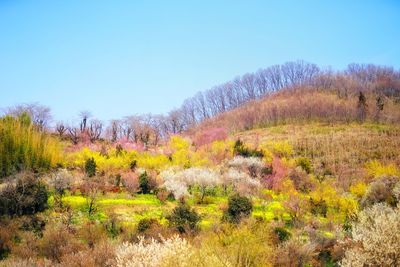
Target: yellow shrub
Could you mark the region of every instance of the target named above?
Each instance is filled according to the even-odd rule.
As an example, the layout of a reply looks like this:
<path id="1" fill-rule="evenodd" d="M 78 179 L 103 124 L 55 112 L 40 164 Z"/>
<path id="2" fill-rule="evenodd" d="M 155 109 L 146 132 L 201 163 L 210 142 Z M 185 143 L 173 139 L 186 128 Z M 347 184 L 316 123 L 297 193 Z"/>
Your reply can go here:
<path id="1" fill-rule="evenodd" d="M 373 161 L 370 161 L 366 164 L 366 168 L 368 175 L 373 177 L 375 178 L 386 175 L 393 176 L 400 176 L 400 172 L 398 168 L 393 164 L 391 164 L 385 165 L 376 160 L 371 160 Z"/>
<path id="2" fill-rule="evenodd" d="M 350 187 L 350 192 L 355 196 L 359 198 L 362 198 L 364 195 L 367 189 L 367 185 L 363 182 L 360 182 L 355 184 Z"/>
<path id="3" fill-rule="evenodd" d="M 234 142 L 232 141 L 214 141 L 211 145 L 210 152 L 210 156 L 214 161 L 219 162 L 225 159 L 229 159 L 233 157 L 233 152 Z"/>
<path id="4" fill-rule="evenodd" d="M 164 168 L 170 164 L 170 161 L 166 155 L 160 154 L 152 155 L 148 153 L 139 153 L 136 158 L 138 166 L 145 169 L 160 170 Z"/>
<path id="5" fill-rule="evenodd" d="M 270 141 L 266 143 L 261 145 L 261 147 L 264 151 L 266 149 L 270 150 L 275 154 L 281 157 L 289 157 L 293 155 L 294 151 L 292 145 L 287 141 L 273 141 L 275 142 Z"/>

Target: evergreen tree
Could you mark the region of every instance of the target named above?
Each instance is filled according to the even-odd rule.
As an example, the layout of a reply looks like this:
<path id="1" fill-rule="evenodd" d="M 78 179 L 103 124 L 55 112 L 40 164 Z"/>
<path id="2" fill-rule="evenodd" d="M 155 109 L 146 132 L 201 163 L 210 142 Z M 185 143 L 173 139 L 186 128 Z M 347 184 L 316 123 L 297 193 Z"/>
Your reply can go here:
<path id="1" fill-rule="evenodd" d="M 88 177 L 92 177 L 96 175 L 96 171 L 97 167 L 96 163 L 93 157 L 88 159 L 87 158 L 85 165 L 85 171 Z"/>

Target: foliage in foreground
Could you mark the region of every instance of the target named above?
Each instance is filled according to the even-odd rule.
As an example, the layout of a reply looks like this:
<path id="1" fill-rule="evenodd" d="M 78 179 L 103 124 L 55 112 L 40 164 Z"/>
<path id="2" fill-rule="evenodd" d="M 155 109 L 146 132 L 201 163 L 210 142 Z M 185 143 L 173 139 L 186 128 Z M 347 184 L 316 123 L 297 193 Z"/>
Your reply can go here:
<path id="1" fill-rule="evenodd" d="M 7 116 L 0 118 L 0 178 L 11 175 L 23 170 L 44 171 L 56 166 L 58 163 L 62 163 L 60 150 L 58 142 L 48 134 L 36 128 L 32 123 L 30 117 L 25 113 L 23 113 L 18 117 Z"/>

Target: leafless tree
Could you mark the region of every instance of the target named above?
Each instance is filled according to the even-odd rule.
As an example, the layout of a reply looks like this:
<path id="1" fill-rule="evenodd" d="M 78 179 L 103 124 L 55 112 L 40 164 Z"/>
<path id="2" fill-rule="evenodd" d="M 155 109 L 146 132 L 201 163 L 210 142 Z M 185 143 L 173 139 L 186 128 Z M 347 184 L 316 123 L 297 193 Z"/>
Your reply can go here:
<path id="1" fill-rule="evenodd" d="M 60 138 L 61 137 L 62 137 L 67 130 L 67 128 L 64 123 L 60 121 L 60 123 L 59 121 L 56 125 L 56 130 Z"/>
<path id="2" fill-rule="evenodd" d="M 99 140 L 100 137 L 102 133 L 103 128 L 103 124 L 101 121 L 94 119 L 90 121 L 88 129 L 88 135 L 92 143 L 98 140 Z"/>
<path id="3" fill-rule="evenodd" d="M 80 139 L 80 133 L 78 128 L 73 126 L 69 126 L 67 129 L 69 134 L 69 137 L 73 143 L 73 144 L 77 145 Z"/>
<path id="4" fill-rule="evenodd" d="M 33 123 L 39 130 L 43 130 L 47 128 L 48 124 L 51 122 L 52 118 L 51 111 L 49 107 L 42 105 L 38 103 L 31 103 L 27 104 L 22 104 L 11 107 L 6 110 L 6 114 L 9 114 L 15 116 L 19 116 L 23 113 L 27 113 L 30 117 Z"/>
<path id="5" fill-rule="evenodd" d="M 92 117 L 92 116 L 90 111 L 81 111 L 79 114 L 80 120 L 81 118 L 80 127 L 80 131 L 82 132 L 86 131 L 88 123 L 89 118 Z"/>

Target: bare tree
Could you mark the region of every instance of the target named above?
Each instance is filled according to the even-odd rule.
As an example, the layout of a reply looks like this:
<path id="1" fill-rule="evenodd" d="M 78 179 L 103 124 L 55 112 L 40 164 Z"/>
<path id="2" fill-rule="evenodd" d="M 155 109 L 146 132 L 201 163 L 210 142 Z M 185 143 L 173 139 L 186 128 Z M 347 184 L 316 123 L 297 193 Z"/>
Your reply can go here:
<path id="1" fill-rule="evenodd" d="M 56 125 L 56 130 L 60 138 L 61 137 L 62 137 L 67 130 L 67 128 L 64 123 L 60 121 L 60 123 L 59 121 Z"/>
<path id="2" fill-rule="evenodd" d="M 88 120 L 91 116 L 92 118 L 92 115 L 90 111 L 81 111 L 79 114 L 80 120 L 81 118 L 80 127 L 80 131 L 82 132 L 86 131 L 88 123 Z"/>
<path id="3" fill-rule="evenodd" d="M 68 129 L 69 136 L 74 145 L 78 144 L 78 143 L 80 139 L 80 133 L 78 128 L 73 126 L 70 126 L 66 129 Z"/>
<path id="4" fill-rule="evenodd" d="M 88 129 L 88 135 L 92 143 L 98 140 L 99 140 L 100 137 L 102 133 L 103 127 L 103 123 L 100 121 L 95 119 L 90 121 Z"/>
<path id="5" fill-rule="evenodd" d="M 42 105 L 38 103 L 30 103 L 28 104 L 22 104 L 11 107 L 6 110 L 6 114 L 7 114 L 15 116 L 19 116 L 23 114 L 21 113 L 27 113 L 30 117 L 35 126 L 40 130 L 45 130 L 52 119 L 51 111 L 49 107 Z"/>
<path id="6" fill-rule="evenodd" d="M 112 120 L 109 127 L 107 131 L 110 136 L 111 142 L 116 142 L 119 138 L 121 131 L 121 122 L 118 120 Z"/>

